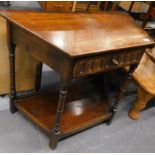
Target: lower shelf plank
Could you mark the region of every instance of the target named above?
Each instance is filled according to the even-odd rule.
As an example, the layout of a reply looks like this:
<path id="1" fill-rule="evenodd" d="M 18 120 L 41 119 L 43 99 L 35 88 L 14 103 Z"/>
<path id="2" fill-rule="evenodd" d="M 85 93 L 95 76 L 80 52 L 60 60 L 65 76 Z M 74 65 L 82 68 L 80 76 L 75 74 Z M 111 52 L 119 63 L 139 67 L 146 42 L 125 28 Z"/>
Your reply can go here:
<path id="1" fill-rule="evenodd" d="M 66 100 L 64 111 L 62 117 L 61 126 L 61 130 L 62 136 L 72 134 L 92 126 L 102 122 L 111 118 L 111 113 L 108 112 L 109 108 L 109 105 L 105 100 L 103 96 L 103 90 L 102 86 L 96 86 L 91 80 L 87 80 L 85 81 L 81 81 L 77 83 L 75 83 L 69 88 Z M 40 94 L 30 97 L 24 99 L 20 99 L 16 101 L 16 106 L 19 111 L 20 111 L 33 122 L 38 125 L 48 133 L 50 133 L 53 128 L 55 123 L 56 111 L 57 104 L 58 98 L 58 90 L 53 91 L 49 90 L 50 91 L 40 93 Z"/>

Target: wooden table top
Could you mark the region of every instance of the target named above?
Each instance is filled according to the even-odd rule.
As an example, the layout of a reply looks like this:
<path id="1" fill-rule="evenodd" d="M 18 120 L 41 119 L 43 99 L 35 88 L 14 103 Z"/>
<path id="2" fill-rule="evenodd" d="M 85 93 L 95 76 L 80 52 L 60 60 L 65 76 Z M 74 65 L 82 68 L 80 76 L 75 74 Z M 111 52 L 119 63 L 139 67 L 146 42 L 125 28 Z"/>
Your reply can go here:
<path id="1" fill-rule="evenodd" d="M 147 33 L 143 31 L 143 29 L 136 25 L 133 19 L 129 15 L 125 13 L 115 12 L 93 13 L 51 13 L 29 12 L 18 11 L 16 12 L 7 12 L 3 11 L 1 15 L 18 26 L 40 38 L 49 44 L 56 47 L 61 51 L 66 54 L 72 57 L 77 57 L 83 55 L 90 55 L 98 53 L 105 53 L 112 52 L 118 50 L 129 48 L 153 45 L 154 43 L 153 39 L 149 37 Z"/>

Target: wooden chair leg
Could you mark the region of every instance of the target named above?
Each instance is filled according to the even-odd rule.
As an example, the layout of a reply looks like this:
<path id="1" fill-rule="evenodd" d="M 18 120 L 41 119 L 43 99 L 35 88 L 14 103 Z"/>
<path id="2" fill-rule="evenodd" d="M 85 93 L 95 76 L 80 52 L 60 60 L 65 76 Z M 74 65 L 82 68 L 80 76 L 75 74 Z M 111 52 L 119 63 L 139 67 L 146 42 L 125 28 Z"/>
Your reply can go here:
<path id="1" fill-rule="evenodd" d="M 130 13 L 133 7 L 135 2 L 133 1 L 132 1 L 128 11 L 128 13 Z"/>
<path id="2" fill-rule="evenodd" d="M 150 94 L 143 89 L 144 88 L 138 87 L 138 94 L 137 99 L 133 106 L 130 110 L 128 114 L 130 118 L 135 120 L 138 119 L 139 119 L 140 115 L 140 113 L 146 106 L 148 102 L 148 101 L 154 96 Z"/>
<path id="3" fill-rule="evenodd" d="M 146 28 L 145 27 L 151 15 L 151 13 L 153 9 L 153 2 L 151 2 L 148 10 L 146 15 L 142 24 L 142 28 Z"/>

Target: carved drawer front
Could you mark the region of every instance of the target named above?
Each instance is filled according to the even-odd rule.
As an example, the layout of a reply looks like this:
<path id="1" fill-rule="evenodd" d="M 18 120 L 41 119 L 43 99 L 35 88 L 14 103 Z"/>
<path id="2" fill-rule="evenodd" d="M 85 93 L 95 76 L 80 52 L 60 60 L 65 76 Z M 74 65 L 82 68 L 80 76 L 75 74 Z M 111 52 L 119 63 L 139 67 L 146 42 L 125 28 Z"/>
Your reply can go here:
<path id="1" fill-rule="evenodd" d="M 136 49 L 138 50 L 133 49 L 135 50 L 122 51 L 115 53 L 111 53 L 98 56 L 91 57 L 87 58 L 85 58 L 78 60 L 77 61 L 75 64 L 73 76 L 76 77 L 81 76 L 88 75 L 101 72 L 110 70 L 122 67 L 123 66 L 125 66 L 136 63 L 140 63 L 139 62 L 143 54 L 144 49 Z"/>

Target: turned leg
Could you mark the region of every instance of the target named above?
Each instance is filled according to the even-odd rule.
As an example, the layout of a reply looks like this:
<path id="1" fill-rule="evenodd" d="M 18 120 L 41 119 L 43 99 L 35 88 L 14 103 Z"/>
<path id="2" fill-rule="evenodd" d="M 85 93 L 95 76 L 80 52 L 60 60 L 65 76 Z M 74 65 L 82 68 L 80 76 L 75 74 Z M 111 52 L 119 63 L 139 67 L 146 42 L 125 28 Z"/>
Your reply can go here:
<path id="1" fill-rule="evenodd" d="M 109 101 L 109 94 L 108 79 L 108 72 L 107 72 L 103 74 L 95 75 L 93 77 L 93 83 L 96 85 L 100 85 L 102 86 L 101 90 L 102 89 L 101 91 L 103 91 L 103 96 L 108 103 Z"/>
<path id="2" fill-rule="evenodd" d="M 110 93 L 108 92 L 110 92 L 108 84 L 108 78 L 109 80 L 108 72 L 104 74 L 104 78 L 103 82 L 104 88 L 104 95 L 105 99 L 109 104 L 110 102 L 110 98 L 109 97 Z"/>
<path id="3" fill-rule="evenodd" d="M 39 91 L 41 87 L 42 71 L 42 69 L 43 65 L 41 61 L 38 65 L 37 63 L 36 77 L 35 86 L 35 91 L 38 92 L 39 92 Z"/>
<path id="4" fill-rule="evenodd" d="M 60 89 L 59 93 L 59 97 L 56 113 L 56 119 L 54 129 L 52 131 L 50 139 L 49 145 L 52 149 L 56 149 L 59 138 L 61 131 L 60 133 L 61 122 L 62 114 L 64 110 L 64 105 L 67 94 L 67 89 L 68 88 L 64 87 Z"/>
<path id="5" fill-rule="evenodd" d="M 133 106 L 130 110 L 128 114 L 130 118 L 134 119 L 135 120 L 139 118 L 140 117 L 140 113 L 146 106 L 148 102 L 148 101 L 154 96 L 150 94 L 143 89 L 144 88 L 138 87 L 138 94 L 137 99 Z"/>
<path id="6" fill-rule="evenodd" d="M 111 118 L 107 123 L 108 125 L 111 124 L 112 121 L 115 114 L 117 110 L 117 108 L 124 93 L 128 86 L 130 79 L 131 81 L 132 75 L 132 74 L 137 67 L 139 65 L 134 64 L 130 66 L 126 79 L 123 83 L 123 84 L 120 89 L 120 90 L 117 94 L 114 102 L 110 108 L 110 112 L 112 113 L 112 117 Z"/>
<path id="7" fill-rule="evenodd" d="M 10 67 L 10 111 L 13 113 L 17 111 L 16 107 L 15 109 L 14 101 L 16 98 L 16 90 L 15 75 L 15 45 L 12 44 L 9 49 L 9 53 Z"/>
<path id="8" fill-rule="evenodd" d="M 9 52 L 9 56 L 10 72 L 10 111 L 13 113 L 17 111 L 16 107 L 15 109 L 14 100 L 15 100 L 17 96 L 16 95 L 16 88 L 15 73 L 15 49 L 16 45 L 12 43 L 12 38 L 11 29 L 11 25 L 8 21 L 7 24 L 7 41 Z"/>

